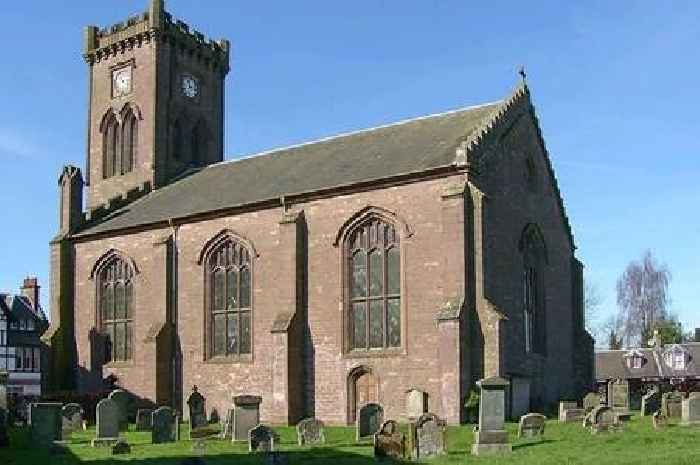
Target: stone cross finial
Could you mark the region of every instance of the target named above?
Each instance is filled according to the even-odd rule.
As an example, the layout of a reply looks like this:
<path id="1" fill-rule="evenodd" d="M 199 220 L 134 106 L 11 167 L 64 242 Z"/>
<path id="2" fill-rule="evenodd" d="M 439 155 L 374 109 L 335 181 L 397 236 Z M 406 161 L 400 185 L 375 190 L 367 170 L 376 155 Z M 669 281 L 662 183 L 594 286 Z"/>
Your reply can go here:
<path id="1" fill-rule="evenodd" d="M 518 74 L 521 76 L 521 80 L 524 84 L 526 81 L 526 77 L 527 77 L 526 73 L 525 68 L 524 66 L 520 66 L 518 72 Z"/>

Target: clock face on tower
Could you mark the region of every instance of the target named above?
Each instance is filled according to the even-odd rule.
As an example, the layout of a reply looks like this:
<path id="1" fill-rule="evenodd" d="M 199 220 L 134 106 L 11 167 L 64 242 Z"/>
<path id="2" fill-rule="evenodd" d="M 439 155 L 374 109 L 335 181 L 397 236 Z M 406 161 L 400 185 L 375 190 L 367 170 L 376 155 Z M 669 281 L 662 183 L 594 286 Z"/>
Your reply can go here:
<path id="1" fill-rule="evenodd" d="M 119 97 L 127 94 L 131 92 L 131 67 L 121 68 L 113 71 L 112 76 L 113 93 L 113 97 Z"/>
<path id="2" fill-rule="evenodd" d="M 183 75 L 181 78 L 181 91 L 184 96 L 193 99 L 197 97 L 200 89 L 199 84 L 197 79 L 190 75 Z"/>

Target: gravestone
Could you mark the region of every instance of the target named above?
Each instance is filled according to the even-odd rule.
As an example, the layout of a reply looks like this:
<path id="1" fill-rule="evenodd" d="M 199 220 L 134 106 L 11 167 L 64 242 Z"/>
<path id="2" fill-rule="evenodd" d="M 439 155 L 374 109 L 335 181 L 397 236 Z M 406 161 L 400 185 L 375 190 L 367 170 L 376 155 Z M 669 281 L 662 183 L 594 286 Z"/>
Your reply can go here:
<path id="1" fill-rule="evenodd" d="M 613 431 L 621 431 L 622 426 L 617 417 L 615 410 L 607 406 L 598 406 L 591 413 L 591 433 L 594 434 Z"/>
<path id="2" fill-rule="evenodd" d="M 616 410 L 627 411 L 630 409 L 630 400 L 629 383 L 627 380 L 619 379 L 618 380 L 610 381 L 608 386 L 609 394 L 608 398 L 610 403 L 607 405 Z"/>
<path id="3" fill-rule="evenodd" d="M 60 441 L 62 438 L 62 425 L 61 414 L 62 404 L 57 402 L 49 402 L 45 403 L 32 403 L 30 406 L 32 422 L 31 427 L 31 440 L 33 446 L 44 447 L 51 447 L 54 441 Z"/>
<path id="4" fill-rule="evenodd" d="M 600 397 L 599 393 L 595 392 L 590 392 L 584 396 L 583 401 L 583 408 L 585 411 L 587 413 L 593 410 L 593 409 L 601 404 Z"/>
<path id="5" fill-rule="evenodd" d="M 272 452 L 276 449 L 276 444 L 279 440 L 279 438 L 275 432 L 270 428 L 264 425 L 258 425 L 249 430 L 248 438 L 249 452 Z"/>
<path id="6" fill-rule="evenodd" d="M 129 444 L 125 440 L 121 439 L 120 439 L 112 446 L 111 451 L 112 455 L 120 455 L 127 454 L 131 453 L 131 448 Z"/>
<path id="7" fill-rule="evenodd" d="M 676 391 L 671 392 L 667 392 L 662 395 L 662 405 L 661 409 L 663 414 L 668 418 L 680 418 L 682 415 L 682 394 Z"/>
<path id="8" fill-rule="evenodd" d="M 378 431 L 374 435 L 374 457 L 378 459 L 384 458 L 388 458 L 400 460 L 404 459 L 406 447 L 404 434 L 400 432 L 398 424 L 392 420 L 388 420 L 383 422 Z"/>
<path id="9" fill-rule="evenodd" d="M 70 403 L 63 406 L 61 411 L 62 423 L 62 433 L 65 438 L 68 438 L 72 432 L 82 430 L 83 414 L 83 409 L 78 403 Z"/>
<path id="10" fill-rule="evenodd" d="M 432 413 L 425 413 L 418 418 L 416 422 L 409 425 L 411 442 L 411 456 L 415 459 L 421 459 L 447 454 L 446 427 L 446 422 L 442 420 L 436 415 Z"/>
<path id="11" fill-rule="evenodd" d="M 417 389 L 409 389 L 406 394 L 406 415 L 409 420 L 415 420 L 428 411 L 428 394 Z"/>
<path id="12" fill-rule="evenodd" d="M 504 427 L 505 419 L 505 391 L 509 384 L 508 380 L 498 377 L 493 377 L 480 380 L 477 384 L 481 390 L 479 409 L 479 423 L 475 433 L 474 441 L 471 451 L 473 455 L 502 454 L 512 452 L 512 447 L 508 440 L 508 434 Z"/>
<path id="13" fill-rule="evenodd" d="M 212 424 L 216 424 L 220 423 L 220 417 L 217 409 L 216 408 L 212 408 L 209 421 Z"/>
<path id="14" fill-rule="evenodd" d="M 581 421 L 585 418 L 586 412 L 584 408 L 578 408 L 577 403 L 572 401 L 560 401 L 559 406 L 559 421 L 564 423 Z"/>
<path id="15" fill-rule="evenodd" d="M 259 408 L 262 398 L 258 396 L 246 395 L 242 395 L 233 397 L 234 408 L 232 414 L 232 441 L 249 441 L 248 431 L 253 428 L 260 424 Z"/>
<path id="16" fill-rule="evenodd" d="M 120 414 L 118 405 L 110 398 L 100 400 L 96 407 L 96 436 L 92 441 L 92 447 L 106 446 L 110 446 L 114 444 L 118 441 L 119 431 L 119 422 Z"/>
<path id="17" fill-rule="evenodd" d="M 196 384 L 187 401 L 189 412 L 189 417 L 190 429 L 192 430 L 203 427 L 207 427 L 209 425 L 206 414 L 206 399 L 199 393 Z"/>
<path id="18" fill-rule="evenodd" d="M 652 424 L 654 429 L 656 430 L 665 428 L 667 425 L 667 416 L 660 411 L 657 411 L 652 414 Z"/>
<path id="19" fill-rule="evenodd" d="M 152 444 L 175 442 L 179 440 L 179 418 L 172 408 L 166 406 L 162 406 L 155 410 L 152 417 Z"/>
<path id="20" fill-rule="evenodd" d="M 660 406 L 660 394 L 658 390 L 651 390 L 642 397 L 640 413 L 641 416 L 646 416 L 651 415 L 655 412 L 659 410 Z"/>
<path id="21" fill-rule="evenodd" d="M 8 433 L 9 417 L 9 413 L 7 393 L 7 385 L 9 377 L 9 372 L 0 369 L 0 447 L 5 447 L 9 446 L 9 437 Z"/>
<path id="22" fill-rule="evenodd" d="M 383 406 L 373 403 L 368 403 L 361 407 L 358 412 L 356 422 L 356 440 L 360 440 L 367 437 L 372 437 L 379 429 L 384 420 Z"/>
<path id="23" fill-rule="evenodd" d="M 117 404 L 119 413 L 118 423 L 120 431 L 128 431 L 129 415 L 129 411 L 131 407 L 132 399 L 131 395 L 127 392 L 121 389 L 116 389 L 109 394 L 108 398 L 112 399 Z"/>
<path id="24" fill-rule="evenodd" d="M 323 422 L 314 418 L 306 418 L 298 423 L 296 427 L 298 443 L 299 446 L 310 445 L 318 445 L 325 444 L 325 427 Z"/>
<path id="25" fill-rule="evenodd" d="M 222 426 L 220 435 L 220 439 L 226 439 L 233 438 L 232 433 L 233 429 L 234 409 L 232 408 L 227 410 L 223 426 Z"/>
<path id="26" fill-rule="evenodd" d="M 150 431 L 152 428 L 152 415 L 154 411 L 153 409 L 138 409 L 136 415 L 136 431 Z"/>
<path id="27" fill-rule="evenodd" d="M 546 417 L 544 415 L 537 413 L 529 413 L 520 417 L 518 429 L 518 438 L 529 438 L 542 437 L 544 433 Z"/>
<path id="28" fill-rule="evenodd" d="M 682 400 L 682 407 L 681 424 L 685 426 L 696 425 L 700 424 L 700 392 L 691 392 L 688 398 Z"/>

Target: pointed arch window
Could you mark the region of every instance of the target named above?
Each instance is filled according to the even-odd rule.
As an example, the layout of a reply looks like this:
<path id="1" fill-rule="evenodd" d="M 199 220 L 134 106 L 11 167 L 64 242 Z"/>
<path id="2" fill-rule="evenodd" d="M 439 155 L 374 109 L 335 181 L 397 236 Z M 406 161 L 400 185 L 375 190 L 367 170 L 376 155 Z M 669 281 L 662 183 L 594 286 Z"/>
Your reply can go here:
<path id="1" fill-rule="evenodd" d="M 546 319 L 544 277 L 544 270 L 547 262 L 545 245 L 540 229 L 533 225 L 529 225 L 522 234 L 520 247 L 523 254 L 523 328 L 524 348 L 526 353 L 546 354 Z"/>
<path id="2" fill-rule="evenodd" d="M 138 120 L 133 112 L 129 111 L 124 118 L 122 130 L 122 146 L 121 169 L 121 174 L 132 172 L 136 160 L 138 140 Z"/>
<path id="3" fill-rule="evenodd" d="M 216 247 L 210 254 L 207 261 L 208 291 L 209 295 L 208 316 L 209 335 L 208 342 L 208 352 L 212 357 L 225 356 L 237 356 L 251 354 L 252 348 L 251 330 L 252 322 L 252 278 L 250 254 L 247 248 L 231 237 L 225 240 Z"/>
<path id="4" fill-rule="evenodd" d="M 101 331 L 106 337 L 106 352 L 105 357 L 106 361 L 126 361 L 132 359 L 133 338 L 132 333 L 134 292 L 133 287 L 133 270 L 127 262 L 117 256 L 106 264 L 99 273 L 98 292 L 99 312 L 98 316 L 100 323 Z"/>
<path id="5" fill-rule="evenodd" d="M 348 259 L 348 300 L 347 304 L 349 347 L 353 350 L 377 350 L 401 347 L 401 322 L 400 247 L 399 238 L 394 225 L 379 218 L 371 218 L 354 229 L 347 237 L 345 248 Z"/>
<path id="6" fill-rule="evenodd" d="M 119 143 L 119 124 L 115 115 L 111 113 L 107 116 L 103 125 L 103 178 L 109 178 L 116 175 L 119 169 L 117 159 Z"/>

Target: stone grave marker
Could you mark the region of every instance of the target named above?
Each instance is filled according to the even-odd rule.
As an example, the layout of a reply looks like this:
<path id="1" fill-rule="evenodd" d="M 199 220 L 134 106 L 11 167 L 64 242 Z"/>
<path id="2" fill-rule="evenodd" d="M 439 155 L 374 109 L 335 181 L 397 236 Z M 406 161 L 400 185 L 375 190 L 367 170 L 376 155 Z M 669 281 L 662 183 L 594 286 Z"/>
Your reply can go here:
<path id="1" fill-rule="evenodd" d="M 640 416 L 646 416 L 651 415 L 655 412 L 659 410 L 660 406 L 660 394 L 658 390 L 654 389 L 649 391 L 642 397 L 640 413 Z"/>
<path id="2" fill-rule="evenodd" d="M 136 415 L 136 431 L 150 431 L 152 428 L 152 415 L 154 411 L 153 409 L 138 409 Z"/>
<path id="3" fill-rule="evenodd" d="M 65 438 L 68 438 L 72 432 L 82 430 L 83 414 L 83 409 L 78 403 L 70 403 L 63 406 L 61 411 L 62 423 L 62 433 Z"/>
<path id="4" fill-rule="evenodd" d="M 652 424 L 654 429 L 656 430 L 665 428 L 667 425 L 667 418 L 665 414 L 664 415 L 661 411 L 657 411 L 652 414 Z"/>
<path id="5" fill-rule="evenodd" d="M 120 439 L 112 446 L 111 451 L 112 455 L 116 455 L 131 454 L 131 448 L 129 444 L 124 439 Z"/>
<path id="6" fill-rule="evenodd" d="M 512 452 L 512 447 L 508 440 L 508 434 L 504 427 L 505 419 L 505 391 L 509 384 L 508 380 L 498 377 L 493 377 L 479 380 L 477 384 L 481 391 L 479 407 L 479 421 L 471 451 L 473 455 L 504 454 Z"/>
<path id="7" fill-rule="evenodd" d="M 198 428 L 206 427 L 209 425 L 206 414 L 206 399 L 199 393 L 196 385 L 195 385 L 187 401 L 189 412 L 189 417 L 190 429 L 194 430 Z"/>
<path id="8" fill-rule="evenodd" d="M 7 393 L 7 385 L 9 377 L 9 373 L 4 370 L 0 370 L 0 447 L 5 447 L 9 446 L 9 437 L 8 433 L 9 417 L 9 413 Z"/>
<path id="9" fill-rule="evenodd" d="M 179 441 L 179 418 L 172 408 L 166 406 L 162 406 L 155 410 L 152 417 L 152 444 L 174 442 Z"/>
<path id="10" fill-rule="evenodd" d="M 615 410 L 610 407 L 601 405 L 601 406 L 595 408 L 591 413 L 591 433 L 594 434 L 613 431 L 621 431 L 622 425 L 619 421 L 617 416 Z"/>
<path id="11" fill-rule="evenodd" d="M 627 380 L 619 379 L 618 380 L 610 381 L 608 387 L 610 393 L 608 397 L 609 399 L 609 406 L 616 410 L 628 411 L 630 408 L 630 400 L 629 383 Z"/>
<path id="12" fill-rule="evenodd" d="M 671 392 L 667 392 L 662 395 L 662 413 L 668 418 L 680 418 L 682 415 L 682 394 L 676 391 Z"/>
<path id="13" fill-rule="evenodd" d="M 100 400 L 96 407 L 96 436 L 92 441 L 92 447 L 107 446 L 111 446 L 117 442 L 119 434 L 119 420 L 120 414 L 118 405 L 110 398 Z"/>
<path id="14" fill-rule="evenodd" d="M 595 392 L 590 392 L 584 396 L 583 401 L 583 407 L 586 413 L 592 411 L 593 409 L 601 404 L 600 397 L 599 393 Z"/>
<path id="15" fill-rule="evenodd" d="M 528 413 L 528 414 L 521 416 L 518 427 L 518 438 L 529 438 L 542 437 L 544 433 L 546 417 L 544 415 L 537 413 Z"/>
<path id="16" fill-rule="evenodd" d="M 428 394 L 422 391 L 414 388 L 407 391 L 406 396 L 406 414 L 409 420 L 415 420 L 428 411 Z"/>
<path id="17" fill-rule="evenodd" d="M 220 416 L 217 409 L 216 408 L 212 408 L 209 421 L 212 424 L 216 424 L 220 423 Z"/>
<path id="18" fill-rule="evenodd" d="M 299 446 L 310 445 L 320 445 L 325 444 L 325 427 L 323 422 L 314 418 L 306 418 L 298 423 L 296 427 L 298 443 Z"/>
<path id="19" fill-rule="evenodd" d="M 378 459 L 389 458 L 400 460 L 404 459 L 406 450 L 405 440 L 405 436 L 400 432 L 398 424 L 392 420 L 388 420 L 383 422 L 378 431 L 374 435 L 374 457 Z"/>
<path id="20" fill-rule="evenodd" d="M 232 414 L 232 441 L 248 441 L 249 437 L 248 433 L 250 429 L 256 427 L 260 422 L 259 408 L 262 398 L 258 396 L 246 395 L 242 395 L 233 397 L 234 408 Z"/>
<path id="21" fill-rule="evenodd" d="M 120 431 L 128 431 L 129 416 L 129 412 L 132 401 L 131 395 L 127 392 L 121 389 L 116 389 L 109 394 L 108 398 L 112 399 L 117 404 L 119 413 L 118 423 Z"/>
<path id="22" fill-rule="evenodd" d="M 682 405 L 681 424 L 685 426 L 696 425 L 700 424 L 700 392 L 691 392 L 688 398 L 682 400 Z"/>
<path id="23" fill-rule="evenodd" d="M 31 427 L 31 440 L 33 446 L 44 447 L 51 447 L 54 441 L 60 441 L 62 438 L 62 425 L 61 414 L 62 404 L 57 402 L 48 402 L 44 403 L 32 403 L 30 406 L 32 422 Z"/>
<path id="24" fill-rule="evenodd" d="M 418 418 L 415 423 L 409 425 L 410 431 L 409 438 L 411 438 L 411 456 L 415 459 L 422 459 L 447 454 L 446 429 L 446 423 L 433 413 L 425 413 Z"/>
<path id="25" fill-rule="evenodd" d="M 258 425 L 249 430 L 248 440 L 249 448 L 249 452 L 272 452 L 276 449 L 276 444 L 279 440 L 279 438 L 275 432 L 270 428 L 264 425 Z"/>
<path id="26" fill-rule="evenodd" d="M 368 437 L 372 437 L 379 429 L 384 420 L 384 413 L 383 408 L 381 405 L 374 403 L 368 403 L 361 407 L 358 412 L 356 422 L 356 440 L 360 440 Z"/>
<path id="27" fill-rule="evenodd" d="M 578 408 L 577 403 L 572 401 L 560 401 L 559 406 L 559 421 L 564 423 L 571 422 L 582 421 L 585 417 L 585 410 L 581 408 Z"/>

